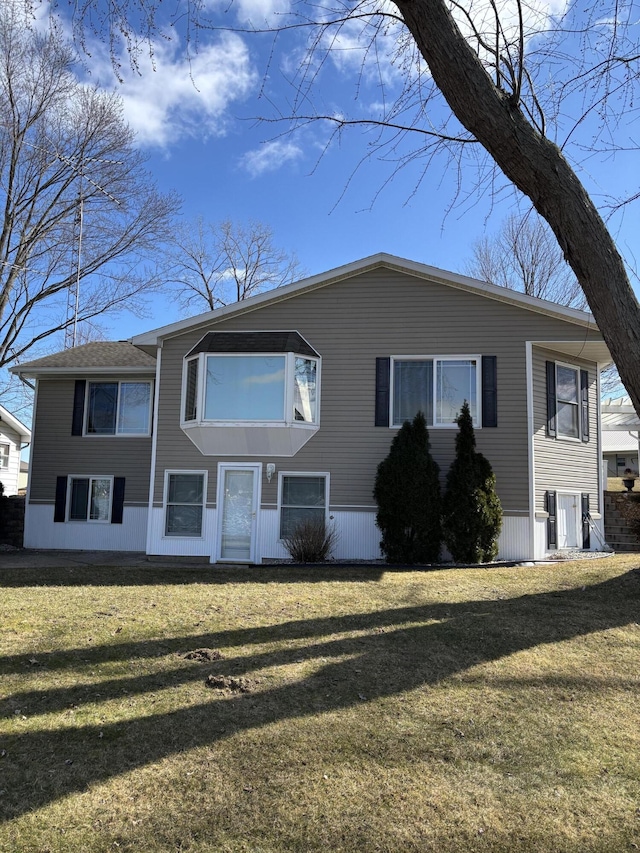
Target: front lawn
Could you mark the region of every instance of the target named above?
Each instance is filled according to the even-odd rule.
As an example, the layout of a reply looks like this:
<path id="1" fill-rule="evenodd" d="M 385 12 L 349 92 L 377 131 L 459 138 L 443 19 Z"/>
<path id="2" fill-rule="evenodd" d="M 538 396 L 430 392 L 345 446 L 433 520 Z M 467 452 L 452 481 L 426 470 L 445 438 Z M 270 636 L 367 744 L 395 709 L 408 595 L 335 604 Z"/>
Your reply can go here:
<path id="1" fill-rule="evenodd" d="M 640 572 L 637 554 L 579 562 L 514 568 L 389 572 L 381 568 L 258 568 L 250 570 L 131 568 L 53 569 L 49 572 L 0 569 L 0 850 L 10 853 L 74 853 L 100 851 L 228 853 L 415 851 L 539 851 L 543 853 L 615 853 L 640 848 Z"/>

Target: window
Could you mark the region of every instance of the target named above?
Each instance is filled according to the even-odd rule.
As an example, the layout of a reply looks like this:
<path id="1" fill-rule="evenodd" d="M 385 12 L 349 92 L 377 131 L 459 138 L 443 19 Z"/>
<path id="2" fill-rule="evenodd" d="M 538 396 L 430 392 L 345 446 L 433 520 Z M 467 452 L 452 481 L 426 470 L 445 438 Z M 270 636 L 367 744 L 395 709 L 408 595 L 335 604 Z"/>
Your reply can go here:
<path id="1" fill-rule="evenodd" d="M 201 537 L 205 491 L 205 473 L 179 472 L 167 472 L 165 487 L 166 500 L 165 521 L 165 536 Z"/>
<path id="2" fill-rule="evenodd" d="M 423 412 L 428 426 L 454 426 L 464 401 L 468 402 L 474 423 L 478 425 L 478 406 L 480 373 L 477 358 L 393 359 L 392 426 L 401 426 L 405 420 L 412 420 L 419 410 Z"/>
<path id="3" fill-rule="evenodd" d="M 284 419 L 285 382 L 286 357 L 282 356 L 231 355 L 227 356 L 209 355 L 206 360 L 204 419 L 208 421 L 276 421 Z"/>
<path id="4" fill-rule="evenodd" d="M 557 433 L 561 436 L 575 438 L 579 438 L 579 373 L 577 369 L 562 365 L 556 364 Z"/>
<path id="5" fill-rule="evenodd" d="M 89 435 L 148 435 L 150 431 L 151 382 L 89 382 L 85 433 Z"/>
<path id="6" fill-rule="evenodd" d="M 198 373 L 199 359 L 195 358 L 187 362 L 186 373 L 185 401 L 184 420 L 189 421 L 195 420 L 197 416 L 197 410 L 196 406 L 197 398 Z"/>
<path id="7" fill-rule="evenodd" d="M 563 439 L 589 441 L 589 371 L 566 364 L 546 361 L 547 421 L 546 431 L 548 436 Z"/>
<path id="8" fill-rule="evenodd" d="M 294 368 L 294 393 L 293 414 L 294 420 L 310 423 L 316 423 L 317 362 L 313 359 L 304 358 L 296 356 Z"/>
<path id="9" fill-rule="evenodd" d="M 325 519 L 327 506 L 327 489 L 328 479 L 326 475 L 306 474 L 282 474 L 280 480 L 280 537 L 289 534 L 295 529 L 297 524 L 308 519 Z"/>
<path id="10" fill-rule="evenodd" d="M 9 464 L 10 444 L 0 444 L 0 469 L 7 469 Z"/>
<path id="11" fill-rule="evenodd" d="M 112 477 L 69 477 L 69 492 L 68 520 L 75 521 L 109 522 L 111 514 Z"/>
<path id="12" fill-rule="evenodd" d="M 183 381 L 184 391 L 183 424 L 195 426 L 199 423 L 296 424 L 316 424 L 318 420 L 318 360 L 289 353 L 256 355 L 250 354 L 206 354 L 186 360 Z"/>

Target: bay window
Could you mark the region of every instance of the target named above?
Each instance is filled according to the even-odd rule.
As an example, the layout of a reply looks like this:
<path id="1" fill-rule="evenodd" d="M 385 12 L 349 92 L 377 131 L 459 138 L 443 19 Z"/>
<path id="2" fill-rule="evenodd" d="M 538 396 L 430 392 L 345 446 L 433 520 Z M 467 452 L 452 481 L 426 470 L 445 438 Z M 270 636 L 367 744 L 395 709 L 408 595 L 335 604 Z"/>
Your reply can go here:
<path id="1" fill-rule="evenodd" d="M 184 358 L 181 412 L 181 427 L 203 455 L 257 455 L 292 456 L 317 433 L 319 421 L 320 357 L 299 333 L 288 331 L 271 332 L 208 332 Z"/>

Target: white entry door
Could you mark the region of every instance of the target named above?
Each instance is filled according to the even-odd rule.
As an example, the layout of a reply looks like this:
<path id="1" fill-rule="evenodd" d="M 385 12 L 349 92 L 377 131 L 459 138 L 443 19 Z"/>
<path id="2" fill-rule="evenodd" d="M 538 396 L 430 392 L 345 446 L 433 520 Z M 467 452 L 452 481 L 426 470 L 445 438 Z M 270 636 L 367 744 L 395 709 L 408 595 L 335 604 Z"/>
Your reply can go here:
<path id="1" fill-rule="evenodd" d="M 257 512 L 259 504 L 260 465 L 225 464 L 219 464 L 218 475 L 218 534 L 217 559 L 221 561 L 256 562 L 256 546 Z"/>
<path id="2" fill-rule="evenodd" d="M 580 495 L 576 494 L 569 494 L 557 493 L 557 500 L 558 548 L 575 548 L 579 546 L 579 535 L 581 528 L 579 521 Z"/>

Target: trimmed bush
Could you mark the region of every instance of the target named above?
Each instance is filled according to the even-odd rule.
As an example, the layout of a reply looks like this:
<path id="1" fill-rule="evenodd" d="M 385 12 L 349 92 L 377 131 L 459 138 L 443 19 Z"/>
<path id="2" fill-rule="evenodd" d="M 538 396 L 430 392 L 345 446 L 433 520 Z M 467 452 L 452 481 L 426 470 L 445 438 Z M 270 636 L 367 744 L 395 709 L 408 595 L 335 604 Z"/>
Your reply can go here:
<path id="1" fill-rule="evenodd" d="M 393 439 L 388 456 L 378 466 L 373 495 L 378 506 L 376 521 L 382 535 L 380 547 L 388 562 L 413 564 L 438 562 L 440 553 L 441 541 L 441 526 L 440 522 L 441 500 L 438 466 L 431 456 L 429 438 L 424 416 L 420 411 L 412 422 L 406 421 Z"/>
<path id="2" fill-rule="evenodd" d="M 454 561 L 466 563 L 489 562 L 497 557 L 498 549 L 497 542 L 502 523 L 502 507 L 495 488 L 496 482 L 490 463 L 482 454 L 476 451 L 476 439 L 469 407 L 466 400 L 457 421 L 459 431 L 456 437 L 456 455 L 447 475 L 442 521 L 444 541 Z"/>
<path id="3" fill-rule="evenodd" d="M 322 562 L 329 558 L 336 544 L 336 535 L 335 530 L 327 527 L 324 519 L 314 519 L 310 518 L 299 522 L 290 533 L 282 537 L 283 544 L 294 561 L 302 563 L 309 563 Z"/>

